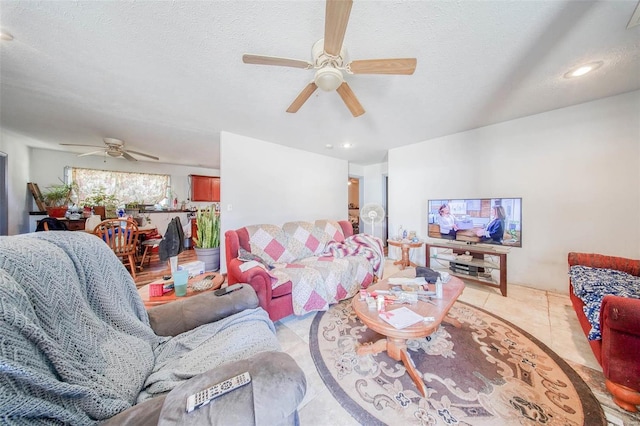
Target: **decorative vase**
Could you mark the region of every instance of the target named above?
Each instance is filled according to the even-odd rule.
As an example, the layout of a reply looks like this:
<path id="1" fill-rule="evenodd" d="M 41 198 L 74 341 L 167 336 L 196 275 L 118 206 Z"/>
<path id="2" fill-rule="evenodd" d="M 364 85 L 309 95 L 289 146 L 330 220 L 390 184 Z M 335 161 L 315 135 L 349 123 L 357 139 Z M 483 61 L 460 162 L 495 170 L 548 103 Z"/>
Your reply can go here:
<path id="1" fill-rule="evenodd" d="M 195 249 L 198 260 L 203 261 L 205 265 L 205 271 L 218 271 L 220 268 L 220 247 L 212 248 L 196 248 Z"/>

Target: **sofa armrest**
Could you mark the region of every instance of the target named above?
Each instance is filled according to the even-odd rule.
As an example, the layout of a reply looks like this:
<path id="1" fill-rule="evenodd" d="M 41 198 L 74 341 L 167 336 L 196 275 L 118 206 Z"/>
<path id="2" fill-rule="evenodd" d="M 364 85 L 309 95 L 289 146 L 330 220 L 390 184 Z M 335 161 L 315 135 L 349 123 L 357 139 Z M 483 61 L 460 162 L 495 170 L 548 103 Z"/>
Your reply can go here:
<path id="1" fill-rule="evenodd" d="M 619 332 L 634 335 L 640 339 L 640 299 L 612 295 L 608 295 L 603 298 L 601 309 L 600 322 L 601 328 L 605 328 Z"/>
<path id="2" fill-rule="evenodd" d="M 161 410 L 167 394 L 165 394 L 147 400 L 139 404 L 133 406 L 112 417 L 104 422 L 100 423 L 101 426 L 157 426 Z"/>
<path id="3" fill-rule="evenodd" d="M 579 265 L 598 268 L 618 270 L 636 276 L 640 276 L 640 260 L 636 260 L 627 258 L 590 253 L 569 252 L 568 257 L 568 262 L 569 266 Z"/>
<path id="4" fill-rule="evenodd" d="M 238 283 L 247 283 L 253 288 L 257 295 L 260 306 L 266 309 L 272 298 L 272 286 L 271 277 L 265 269 L 257 266 L 249 269 L 243 272 L 240 270 L 240 266 L 245 263 L 237 259 L 227 260 L 227 277 L 229 284 Z"/>
<path id="5" fill-rule="evenodd" d="M 216 296 L 212 290 L 188 298 L 152 308 L 148 310 L 150 325 L 158 336 L 174 336 L 202 325 L 219 320 L 246 309 L 252 309 L 258 307 L 258 299 L 254 290 L 249 285 L 243 285 L 242 289 L 223 296 Z"/>
<path id="6" fill-rule="evenodd" d="M 342 229 L 345 239 L 354 235 L 353 229 L 353 225 L 350 221 L 344 220 L 340 221 L 338 221 L 338 222 Z"/>
<path id="7" fill-rule="evenodd" d="M 602 366 L 605 377 L 614 382 L 628 387 L 635 390 L 640 390 L 640 299 L 608 295 L 602 301 L 600 320 L 602 339 Z"/>
<path id="8" fill-rule="evenodd" d="M 262 352 L 250 358 L 233 362 L 194 377 L 175 388 L 167 395 L 161 411 L 158 425 L 192 424 L 197 425 L 281 425 L 297 423 L 297 407 L 302 401 L 306 392 L 306 376 L 290 355 L 282 352 Z M 250 383 L 215 399 L 210 403 L 190 413 L 185 413 L 186 401 L 188 396 L 244 372 L 249 372 L 251 379 Z"/>
<path id="9" fill-rule="evenodd" d="M 234 424 L 278 425 L 297 424 L 297 408 L 306 394 L 306 379 L 304 373 L 290 356 L 281 352 L 262 352 L 250 358 L 229 363 L 194 377 L 185 382 L 170 392 L 135 405 L 104 422 L 103 425 L 134 426 L 153 426 L 163 424 L 225 425 Z M 236 375 L 246 372 L 250 373 L 252 380 L 250 384 L 218 398 L 206 406 L 189 413 L 185 413 L 186 399 L 190 395 Z"/>

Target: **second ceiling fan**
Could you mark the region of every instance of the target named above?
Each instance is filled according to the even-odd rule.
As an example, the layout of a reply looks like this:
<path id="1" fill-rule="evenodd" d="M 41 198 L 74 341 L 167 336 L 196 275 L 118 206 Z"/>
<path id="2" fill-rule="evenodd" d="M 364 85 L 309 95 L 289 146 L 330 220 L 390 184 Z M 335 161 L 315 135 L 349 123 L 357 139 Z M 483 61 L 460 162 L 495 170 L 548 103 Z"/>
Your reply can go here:
<path id="1" fill-rule="evenodd" d="M 379 59 L 357 60 L 345 63 L 345 51 L 343 42 L 353 2 L 352 0 L 327 0 L 326 5 L 324 38 L 316 42 L 312 48 L 313 62 L 288 58 L 248 54 L 243 54 L 243 62 L 251 64 L 283 66 L 317 70 L 313 81 L 308 84 L 288 108 L 286 112 L 293 113 L 297 112 L 318 87 L 326 91 L 337 91 L 354 117 L 362 115 L 365 111 L 352 90 L 344 79 L 343 72 L 351 74 L 375 74 L 410 75 L 414 73 L 417 62 L 416 58 Z"/>

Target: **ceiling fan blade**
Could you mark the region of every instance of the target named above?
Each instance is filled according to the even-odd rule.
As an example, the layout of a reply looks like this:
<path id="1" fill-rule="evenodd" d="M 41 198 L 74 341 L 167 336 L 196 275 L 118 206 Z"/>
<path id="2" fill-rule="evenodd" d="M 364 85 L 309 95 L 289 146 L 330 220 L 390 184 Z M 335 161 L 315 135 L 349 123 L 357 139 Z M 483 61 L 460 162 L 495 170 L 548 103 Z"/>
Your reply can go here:
<path id="1" fill-rule="evenodd" d="M 306 69 L 312 68 L 314 65 L 307 61 L 287 58 L 259 55 L 248 54 L 244 54 L 242 59 L 244 63 L 250 64 L 267 65 L 282 66 L 299 68 Z"/>
<path id="2" fill-rule="evenodd" d="M 137 159 L 130 155 L 129 154 L 129 153 L 125 151 L 121 151 L 122 156 L 126 159 L 130 161 L 138 161 Z"/>
<path id="3" fill-rule="evenodd" d="M 326 5 L 325 23 L 324 50 L 327 54 L 334 56 L 340 55 L 345 34 L 353 2 L 352 0 L 327 0 Z"/>
<path id="4" fill-rule="evenodd" d="M 86 153 L 79 154 L 78 157 L 88 156 L 90 155 L 94 155 L 99 153 L 103 153 L 106 151 L 103 149 L 101 149 L 99 150 Z"/>
<path id="5" fill-rule="evenodd" d="M 80 144 L 64 143 L 60 143 L 60 145 L 67 146 L 74 146 L 91 147 L 100 148 L 100 146 L 94 145 Z"/>
<path id="6" fill-rule="evenodd" d="M 150 158 L 155 160 L 159 160 L 159 157 L 154 156 L 139 152 L 131 150 L 127 150 L 126 152 L 135 154 Z M 123 151 L 123 155 L 125 152 L 126 151 Z"/>
<path id="7" fill-rule="evenodd" d="M 394 59 L 381 59 L 359 60 L 352 61 L 348 66 L 348 70 L 354 74 L 381 74 L 404 75 L 410 75 L 414 73 L 417 63 L 417 58 L 396 58 Z"/>
<path id="8" fill-rule="evenodd" d="M 365 111 L 348 84 L 344 81 L 336 90 L 343 100 L 346 105 L 349 109 L 354 117 L 357 117 L 365 113 Z"/>
<path id="9" fill-rule="evenodd" d="M 312 82 L 307 85 L 293 102 L 285 112 L 293 113 L 297 112 L 300 108 L 315 91 L 317 89 L 317 85 L 313 82 Z"/>

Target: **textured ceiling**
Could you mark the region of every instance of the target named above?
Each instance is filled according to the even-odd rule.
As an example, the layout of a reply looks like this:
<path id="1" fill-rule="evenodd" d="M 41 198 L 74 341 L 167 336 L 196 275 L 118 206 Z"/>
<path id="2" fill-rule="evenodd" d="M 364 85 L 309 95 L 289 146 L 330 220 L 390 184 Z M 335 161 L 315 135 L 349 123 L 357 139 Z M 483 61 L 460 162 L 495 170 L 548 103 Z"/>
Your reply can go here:
<path id="1" fill-rule="evenodd" d="M 417 70 L 412 76 L 346 75 L 346 79 L 367 113 L 354 119 L 337 93 L 316 91 L 295 115 L 284 112 L 313 76 L 312 70 L 242 64 L 243 52 L 310 60 L 312 44 L 324 36 L 324 1 L 275 1 L 185 2 L 1 1 L 0 26 L 15 38 L 0 45 L 0 123 L 4 131 L 19 134 L 41 147 L 44 142 L 59 150 L 59 143 L 101 144 L 103 136 L 124 139 L 128 148 L 159 156 L 162 162 L 219 168 L 219 132 L 227 131 L 363 164 L 385 162 L 388 149 L 499 122 L 640 89 L 640 26 L 625 29 L 637 5 L 637 1 L 354 1 L 344 43 L 351 59 L 417 57 Z M 590 61 L 604 61 L 601 69 L 576 80 L 562 78 L 570 68 Z M 344 142 L 355 146 L 347 151 L 339 147 Z"/>

